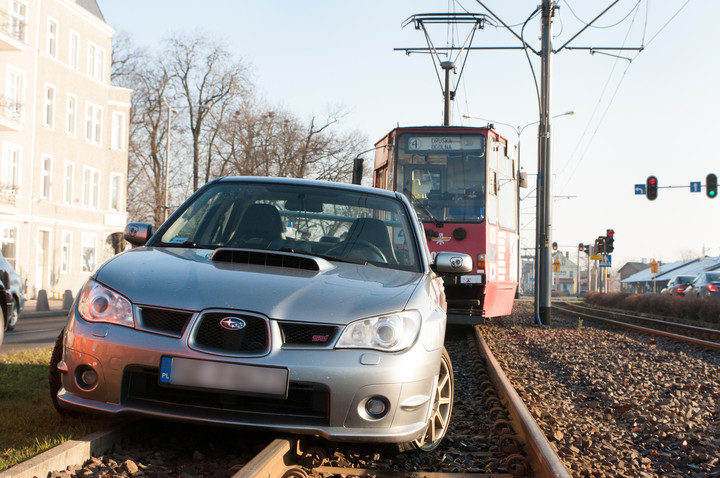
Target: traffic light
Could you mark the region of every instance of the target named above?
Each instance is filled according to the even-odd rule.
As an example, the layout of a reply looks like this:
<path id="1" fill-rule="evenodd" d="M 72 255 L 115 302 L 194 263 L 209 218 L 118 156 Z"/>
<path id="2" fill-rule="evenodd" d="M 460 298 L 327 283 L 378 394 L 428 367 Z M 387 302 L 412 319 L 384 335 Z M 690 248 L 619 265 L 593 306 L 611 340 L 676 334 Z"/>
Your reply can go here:
<path id="1" fill-rule="evenodd" d="M 717 175 L 711 173 L 706 176 L 706 195 L 710 198 L 715 198 L 717 195 Z"/>
<path id="2" fill-rule="evenodd" d="M 605 238 L 604 236 L 600 236 L 596 239 L 595 244 L 595 253 L 598 254 L 605 253 Z"/>
<path id="3" fill-rule="evenodd" d="M 553 251 L 557 251 L 558 250 L 558 246 L 557 242 L 553 242 L 552 245 L 552 249 Z"/>
<path id="4" fill-rule="evenodd" d="M 604 243 L 605 245 L 605 252 L 608 253 L 612 253 L 614 249 L 614 230 L 612 229 L 607 229 Z"/>
<path id="5" fill-rule="evenodd" d="M 646 195 L 648 200 L 655 200 L 657 197 L 658 181 L 655 176 L 648 176 L 646 183 Z"/>
<path id="6" fill-rule="evenodd" d="M 584 250 L 584 246 L 583 243 L 579 243 L 578 247 L 578 251 L 581 252 L 585 251 Z"/>

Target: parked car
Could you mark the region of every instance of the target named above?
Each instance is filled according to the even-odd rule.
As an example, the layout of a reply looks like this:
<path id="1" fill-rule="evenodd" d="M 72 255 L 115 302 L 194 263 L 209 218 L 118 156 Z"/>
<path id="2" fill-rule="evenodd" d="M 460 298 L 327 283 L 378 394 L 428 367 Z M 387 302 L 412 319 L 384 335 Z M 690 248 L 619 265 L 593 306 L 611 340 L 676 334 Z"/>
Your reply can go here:
<path id="1" fill-rule="evenodd" d="M 695 276 L 690 276 L 678 275 L 680 276 L 675 276 L 669 280 L 665 288 L 661 289 L 661 294 L 666 295 L 684 295 L 685 291 L 687 287 L 693 280 Z"/>
<path id="2" fill-rule="evenodd" d="M 468 255 L 442 251 L 431 261 L 423 229 L 407 199 L 401 194 L 360 186 L 291 179 L 265 178 L 221 178 L 201 187 L 154 235 L 150 224 L 128 224 L 124 238 L 138 247 L 114 257 L 99 268 L 80 291 L 74 311 L 54 350 L 50 381 L 51 392 L 58 408 L 121 415 L 130 414 L 321 436 L 335 441 L 382 442 L 430 450 L 436 448 L 447 431 L 453 402 L 453 378 L 451 361 L 443 346 L 446 324 L 445 299 L 441 275 L 469 273 L 473 260 Z"/>
<path id="3" fill-rule="evenodd" d="M 5 319 L 4 330 L 13 330 L 24 307 L 25 301 L 25 292 L 24 281 L 2 254 L 0 254 L 0 288 L 3 292 L 0 304 Z"/>
<path id="4" fill-rule="evenodd" d="M 699 274 L 695 277 L 690 285 L 685 289 L 685 296 L 690 297 L 720 297 L 720 271 L 707 271 Z"/>

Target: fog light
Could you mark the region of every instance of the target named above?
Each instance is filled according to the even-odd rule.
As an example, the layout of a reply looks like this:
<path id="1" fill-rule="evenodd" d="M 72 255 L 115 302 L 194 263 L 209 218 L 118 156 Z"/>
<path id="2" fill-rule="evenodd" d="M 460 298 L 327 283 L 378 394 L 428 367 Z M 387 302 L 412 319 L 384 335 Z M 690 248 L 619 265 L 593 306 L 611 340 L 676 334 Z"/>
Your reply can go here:
<path id="1" fill-rule="evenodd" d="M 96 371 L 89 367 L 85 367 L 77 371 L 78 386 L 83 389 L 87 390 L 91 389 L 96 386 L 98 380 L 98 376 Z"/>
<path id="2" fill-rule="evenodd" d="M 376 419 L 380 419 L 386 415 L 389 407 L 386 400 L 382 397 L 372 397 L 366 401 L 365 408 L 367 413 L 371 418 Z"/>

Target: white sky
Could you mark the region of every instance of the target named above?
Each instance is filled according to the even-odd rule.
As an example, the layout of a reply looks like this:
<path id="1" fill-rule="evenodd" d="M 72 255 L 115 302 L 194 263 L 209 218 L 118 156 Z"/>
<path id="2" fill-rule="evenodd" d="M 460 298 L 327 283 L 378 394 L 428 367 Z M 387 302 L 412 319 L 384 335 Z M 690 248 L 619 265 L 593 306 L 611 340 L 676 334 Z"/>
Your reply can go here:
<path id="1" fill-rule="evenodd" d="M 710 171 L 720 175 L 720 155 L 714 148 L 720 134 L 720 56 L 715 50 L 714 19 L 720 17 L 720 2 L 695 0 L 675 2 L 640 0 L 637 12 L 612 28 L 590 28 L 569 45 L 581 47 L 639 46 L 645 30 L 645 51 L 617 53 L 634 61 L 578 50 L 565 50 L 553 56 L 552 83 L 552 115 L 574 110 L 576 114 L 553 120 L 554 207 L 552 215 L 553 239 L 576 260 L 578 243 L 592 243 L 609 228 L 615 229 L 614 267 L 621 267 L 626 261 L 648 259 L 669 262 L 688 256 L 720 255 L 720 199 L 709 200 L 704 193 L 690 193 L 689 182 L 703 181 Z M 128 33 L 137 45 L 153 46 L 174 33 L 204 32 L 223 42 L 251 66 L 254 83 L 264 98 L 304 118 L 322 114 L 338 104 L 349 110 L 344 126 L 366 133 L 369 147 L 395 126 L 441 125 L 444 99 L 429 55 L 406 55 L 393 48 L 425 46 L 424 35 L 411 26 L 401 29 L 402 22 L 415 13 L 447 13 L 453 6 L 459 12 L 486 13 L 476 1 L 386 0 L 312 0 L 305 2 L 286 0 L 97 0 L 106 20 L 116 31 Z M 453 108 L 452 124 L 482 126 L 486 123 L 462 118 L 463 113 L 521 126 L 538 120 L 537 99 L 527 59 L 522 51 L 472 51 L 459 84 Z M 536 127 L 530 126 L 522 132 L 522 167 L 529 175 L 530 187 L 522 192 L 521 224 L 522 247 L 534 247 L 534 189 L 537 166 Z M 612 1 L 562 0 L 553 24 L 556 50 L 583 27 L 570 10 L 587 23 Z M 537 0 L 483 0 L 508 25 L 522 24 L 541 2 Z M 520 43 L 501 27 L 488 26 L 475 34 L 474 46 L 516 46 Z M 612 26 L 631 12 L 639 0 L 622 0 L 595 25 Z M 634 194 L 634 185 L 655 174 L 661 187 L 656 202 Z M 443 27 L 430 32 L 435 46 L 462 45 L 468 32 L 461 30 L 452 36 Z M 524 38 L 539 51 L 540 16 L 528 22 Z M 518 137 L 513 129 L 497 124 L 497 129 L 514 142 Z M 538 77 L 539 60 L 531 54 Z"/>

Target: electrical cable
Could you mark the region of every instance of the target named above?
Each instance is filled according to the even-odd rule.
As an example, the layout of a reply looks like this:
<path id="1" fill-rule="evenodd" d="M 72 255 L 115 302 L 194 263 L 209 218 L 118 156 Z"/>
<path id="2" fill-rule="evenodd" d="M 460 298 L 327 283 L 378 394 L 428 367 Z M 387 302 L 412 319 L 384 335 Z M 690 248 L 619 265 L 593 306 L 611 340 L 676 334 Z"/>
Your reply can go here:
<path id="1" fill-rule="evenodd" d="M 572 15 L 580 22 L 587 27 L 588 25 L 592 28 L 602 29 L 606 29 L 614 27 L 618 25 L 627 19 L 640 4 L 644 0 L 638 0 L 631 10 L 620 20 L 614 24 L 605 26 L 591 25 L 577 16 L 570 5 L 568 0 L 563 0 L 565 4 L 568 8 Z"/>

